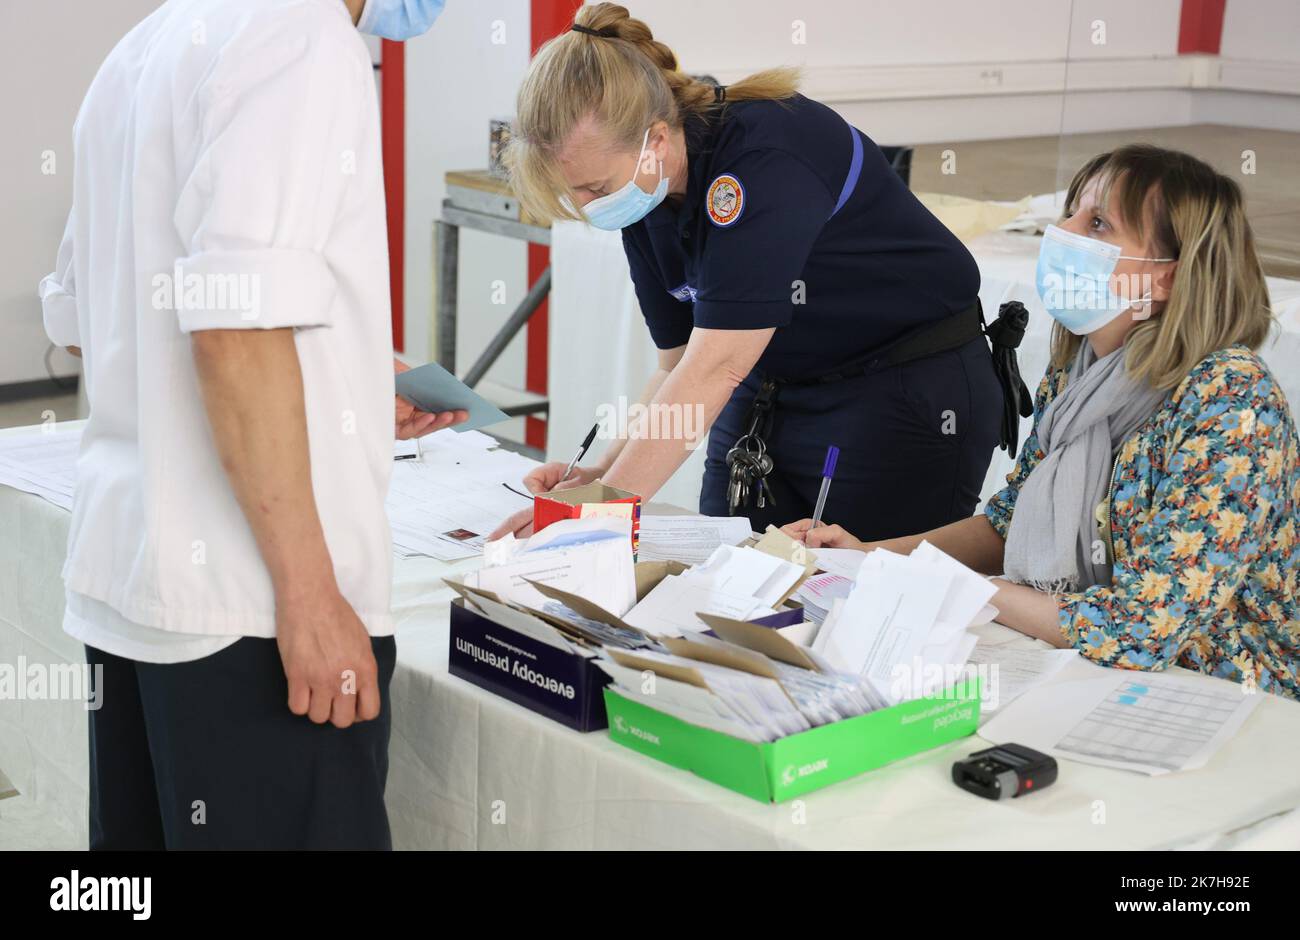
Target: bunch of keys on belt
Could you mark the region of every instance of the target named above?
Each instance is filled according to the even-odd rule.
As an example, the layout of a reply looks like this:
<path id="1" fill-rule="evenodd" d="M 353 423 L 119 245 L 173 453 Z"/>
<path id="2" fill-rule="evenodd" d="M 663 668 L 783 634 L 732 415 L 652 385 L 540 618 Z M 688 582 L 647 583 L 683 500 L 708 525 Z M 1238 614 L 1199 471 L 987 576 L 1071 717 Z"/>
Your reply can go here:
<path id="1" fill-rule="evenodd" d="M 728 493 L 729 512 L 733 515 L 744 505 L 748 504 L 751 488 L 755 491 L 758 509 L 764 508 L 770 503 L 776 505 L 775 498 L 766 480 L 775 465 L 773 459 L 767 452 L 766 444 L 758 432 L 774 408 L 778 387 L 773 380 L 765 378 L 751 406 L 749 426 L 746 433 L 740 437 L 726 455 L 726 462 L 730 470 Z"/>
<path id="2" fill-rule="evenodd" d="M 766 451 L 766 443 L 751 432 L 740 439 L 728 452 L 726 460 L 730 468 L 730 477 L 728 491 L 728 502 L 731 514 L 735 514 L 740 507 L 748 503 L 751 487 L 755 492 L 758 509 L 765 508 L 770 501 L 775 506 L 776 501 L 766 479 L 774 467 L 773 459 Z"/>

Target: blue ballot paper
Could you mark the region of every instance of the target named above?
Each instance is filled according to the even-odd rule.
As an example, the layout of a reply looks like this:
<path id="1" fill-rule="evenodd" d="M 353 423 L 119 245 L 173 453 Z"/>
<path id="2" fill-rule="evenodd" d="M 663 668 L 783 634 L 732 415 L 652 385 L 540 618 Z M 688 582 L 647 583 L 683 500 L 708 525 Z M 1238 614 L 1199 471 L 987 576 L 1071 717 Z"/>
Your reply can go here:
<path id="1" fill-rule="evenodd" d="M 453 426 L 459 432 L 478 429 L 507 419 L 508 415 L 482 397 L 437 363 L 429 363 L 396 375 L 396 393 L 426 412 L 465 410 L 470 414 L 467 422 Z"/>

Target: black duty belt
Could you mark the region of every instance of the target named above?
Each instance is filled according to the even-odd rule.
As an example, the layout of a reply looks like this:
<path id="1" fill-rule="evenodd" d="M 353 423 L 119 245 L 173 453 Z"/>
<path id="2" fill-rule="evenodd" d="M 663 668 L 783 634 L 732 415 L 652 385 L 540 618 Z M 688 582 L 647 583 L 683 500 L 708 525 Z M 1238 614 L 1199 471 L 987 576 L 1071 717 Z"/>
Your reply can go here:
<path id="1" fill-rule="evenodd" d="M 1000 444 L 1014 458 L 1018 442 L 1019 418 L 1032 415 L 1032 399 L 1019 373 L 1015 351 L 1023 338 L 1029 315 L 1021 303 L 1014 301 L 1002 304 L 996 321 L 986 327 L 979 300 L 962 312 L 911 331 L 893 341 L 830 372 L 807 378 L 783 378 L 760 373 L 760 387 L 745 419 L 745 431 L 726 455 L 729 471 L 728 504 L 733 515 L 755 495 L 758 509 L 775 502 L 765 479 L 775 466 L 766 444 L 780 387 L 816 386 L 854 378 L 959 348 L 982 335 L 990 341 L 994 370 L 1004 395 Z"/>

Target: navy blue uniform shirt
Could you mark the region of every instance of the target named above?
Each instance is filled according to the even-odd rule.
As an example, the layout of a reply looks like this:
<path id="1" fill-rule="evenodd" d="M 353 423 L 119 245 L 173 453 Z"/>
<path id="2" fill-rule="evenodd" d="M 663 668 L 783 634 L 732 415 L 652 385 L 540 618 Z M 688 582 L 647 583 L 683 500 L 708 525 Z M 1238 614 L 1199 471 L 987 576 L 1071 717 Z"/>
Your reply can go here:
<path id="1" fill-rule="evenodd" d="M 858 358 L 917 327 L 964 310 L 977 299 L 980 272 L 961 242 L 915 198 L 875 145 L 830 108 L 799 95 L 785 101 L 729 102 L 708 120 L 692 115 L 685 123 L 689 181 L 681 203 L 667 200 L 641 221 L 623 229 L 624 244 L 640 306 L 656 346 L 665 350 L 686 344 L 693 326 L 714 329 L 778 328 L 757 367 L 779 378 L 808 378 Z M 851 193 L 844 190 L 854 158 L 854 134 L 859 135 L 860 171 Z"/>

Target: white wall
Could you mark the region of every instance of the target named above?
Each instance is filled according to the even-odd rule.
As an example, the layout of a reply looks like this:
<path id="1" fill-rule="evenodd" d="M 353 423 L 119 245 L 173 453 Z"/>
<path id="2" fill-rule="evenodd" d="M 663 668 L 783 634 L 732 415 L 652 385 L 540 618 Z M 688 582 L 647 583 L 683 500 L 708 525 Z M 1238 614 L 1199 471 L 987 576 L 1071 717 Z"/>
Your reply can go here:
<path id="1" fill-rule="evenodd" d="M 831 104 L 883 143 L 920 143 L 1174 125 L 1205 121 L 1297 129 L 1299 70 L 1294 68 L 1300 6 L 1292 0 L 1228 0 L 1223 55 L 1240 57 L 1234 62 L 1176 55 L 1181 0 L 927 0 L 901 3 L 884 0 L 708 0 L 644 0 L 633 7 L 679 55 L 685 68 L 731 81 L 754 69 L 783 63 L 803 66 L 805 92 Z"/>
<path id="2" fill-rule="evenodd" d="M 1223 57 L 1257 61 L 1300 62 L 1300 4 L 1293 0 L 1229 0 L 1226 4 L 1220 53 Z"/>
<path id="3" fill-rule="evenodd" d="M 742 69 L 781 64 L 839 67 L 1044 60 L 1063 57 L 1068 49 L 1071 57 L 1112 57 L 1173 54 L 1176 50 L 1180 0 L 972 0 L 927 0 L 918 3 L 887 0 L 666 0 L 643 0 L 629 4 L 633 14 L 646 20 L 658 37 L 673 47 L 687 68 Z M 1099 19 L 1106 21 L 1106 44 L 1092 43 L 1089 26 Z M 805 24 L 803 44 L 798 43 L 797 22 Z"/>
<path id="4" fill-rule="evenodd" d="M 407 84 L 405 346 L 409 358 L 423 361 L 433 357 L 433 226 L 445 194 L 444 174 L 449 170 L 486 168 L 490 118 L 513 115 L 515 94 L 530 57 L 530 24 L 528 0 L 477 0 L 450 3 L 430 33 L 407 43 L 406 66 Z M 463 230 L 460 241 L 458 371 L 463 373 L 526 292 L 526 250 L 522 242 Z M 521 386 L 525 363 L 522 332 L 488 376 Z M 505 281 L 505 304 L 492 304 L 492 281 Z"/>
<path id="5" fill-rule="evenodd" d="M 82 0 L 4 0 L 0 4 L 0 170 L 0 344 L 0 385 L 46 378 L 43 356 L 49 345 L 44 332 L 36 289 L 39 280 L 52 270 L 72 197 L 72 124 L 90 82 L 107 53 L 128 30 L 160 5 L 160 0 L 114 0 L 105 3 Z M 57 375 L 76 373 L 76 360 L 59 350 L 52 359 Z M 55 173 L 42 173 L 45 151 L 53 151 Z"/>

